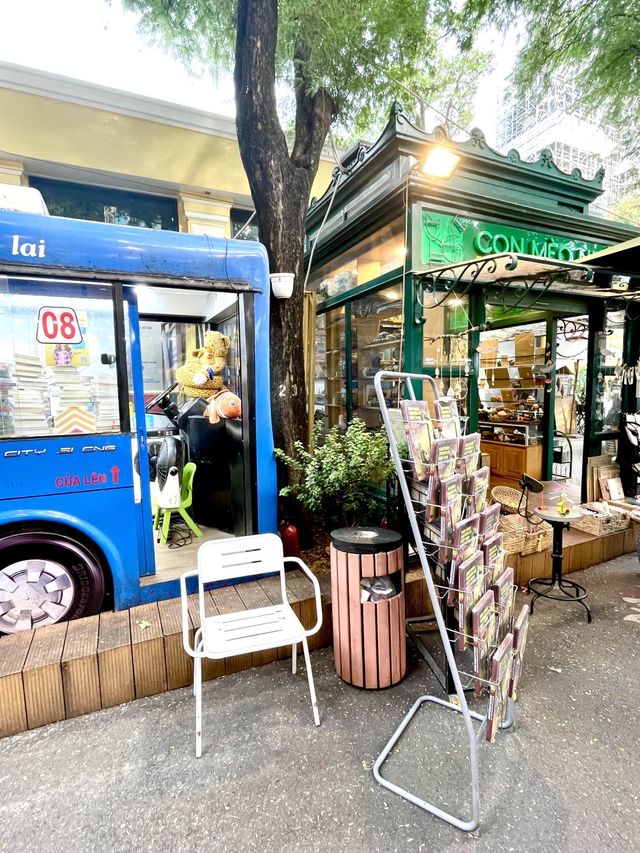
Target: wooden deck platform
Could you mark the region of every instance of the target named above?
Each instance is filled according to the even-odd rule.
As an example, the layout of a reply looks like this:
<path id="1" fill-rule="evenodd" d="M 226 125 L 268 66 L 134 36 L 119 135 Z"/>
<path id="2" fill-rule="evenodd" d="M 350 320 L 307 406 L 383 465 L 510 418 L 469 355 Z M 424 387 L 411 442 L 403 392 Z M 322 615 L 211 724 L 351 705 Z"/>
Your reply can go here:
<path id="1" fill-rule="evenodd" d="M 173 599 L 117 612 L 112 612 L 0 638 L 0 737 L 191 684 L 193 664 L 182 648 L 180 600 Z M 635 550 L 635 530 L 633 525 L 626 531 L 599 538 L 579 531 L 565 532 L 565 571 L 572 572 Z M 268 578 L 209 591 L 206 610 L 213 615 L 279 602 L 279 579 Z M 203 676 L 207 680 L 290 656 L 289 648 L 234 657 L 225 661 L 204 661 Z M 311 584 L 300 571 L 287 573 L 287 590 L 291 605 L 307 628 L 316 620 Z M 431 607 L 420 567 L 410 569 L 405 576 L 406 618 L 427 614 Z M 532 576 L 551 576 L 550 552 L 510 556 L 509 563 L 515 568 L 516 582 L 522 588 Z M 322 594 L 323 624 L 320 632 L 309 640 L 311 650 L 332 644 L 330 574 L 318 575 Z M 189 597 L 190 631 L 199 626 L 197 596 Z"/>

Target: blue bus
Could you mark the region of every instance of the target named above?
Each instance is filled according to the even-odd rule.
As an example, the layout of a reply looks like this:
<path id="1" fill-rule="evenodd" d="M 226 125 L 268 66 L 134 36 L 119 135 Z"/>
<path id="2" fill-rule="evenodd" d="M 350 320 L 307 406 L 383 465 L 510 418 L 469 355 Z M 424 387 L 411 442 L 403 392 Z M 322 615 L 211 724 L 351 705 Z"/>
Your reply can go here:
<path id="1" fill-rule="evenodd" d="M 277 492 L 270 407 L 269 372 L 269 275 L 265 249 L 258 243 L 61 218 L 4 209 L 0 213 L 0 633 L 12 633 L 78 617 L 178 595 L 178 576 L 195 563 L 195 552 L 203 538 L 275 531 Z M 230 341 L 223 377 L 226 385 L 242 399 L 242 418 L 210 424 L 202 400 L 182 396 L 174 374 L 190 353 L 202 346 L 207 330 L 221 331 Z M 164 543 L 154 527 L 150 481 L 168 443 L 181 451 L 171 464 L 195 463 L 189 511 L 202 538 L 176 525 Z"/>

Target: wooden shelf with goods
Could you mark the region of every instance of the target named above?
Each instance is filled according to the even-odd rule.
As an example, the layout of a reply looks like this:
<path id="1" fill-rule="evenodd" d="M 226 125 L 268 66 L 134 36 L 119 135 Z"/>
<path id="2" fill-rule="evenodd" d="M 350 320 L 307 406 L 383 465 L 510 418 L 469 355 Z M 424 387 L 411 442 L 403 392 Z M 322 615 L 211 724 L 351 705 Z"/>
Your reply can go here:
<path id="1" fill-rule="evenodd" d="M 541 422 L 529 420 L 524 418 L 506 418 L 486 419 L 479 415 L 478 426 L 483 441 L 493 441 L 507 445 L 524 446 L 530 446 L 542 443 Z M 504 438 L 499 438 L 500 434 L 504 434 Z"/>
<path id="2" fill-rule="evenodd" d="M 544 363 L 545 355 L 545 335 L 537 335 L 531 331 L 525 331 L 514 335 L 514 354 L 507 352 L 501 352 L 501 344 L 504 350 L 504 342 L 497 337 L 483 336 L 481 343 L 480 362 L 480 367 L 489 367 L 496 366 L 499 360 L 504 364 L 508 361 L 516 365 L 528 365 L 540 363 Z"/>

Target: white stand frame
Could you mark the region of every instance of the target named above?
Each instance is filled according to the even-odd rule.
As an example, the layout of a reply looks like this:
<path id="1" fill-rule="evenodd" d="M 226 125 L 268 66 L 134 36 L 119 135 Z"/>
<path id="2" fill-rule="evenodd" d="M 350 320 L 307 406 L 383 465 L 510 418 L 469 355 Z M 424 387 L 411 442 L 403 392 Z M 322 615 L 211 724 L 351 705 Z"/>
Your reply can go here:
<path id="1" fill-rule="evenodd" d="M 411 380 L 431 382 L 436 400 L 440 395 L 438 386 L 432 377 L 421 374 L 379 371 L 373 379 L 381 414 L 388 437 L 390 451 L 407 511 L 417 553 L 419 557 L 447 663 L 454 684 L 458 705 L 427 694 L 418 698 L 398 727 L 376 761 L 373 768 L 374 777 L 379 784 L 426 811 L 466 832 L 472 832 L 478 828 L 480 821 L 478 747 L 487 726 L 487 715 L 482 715 L 469 709 L 457 664 L 450 642 L 417 520 L 382 389 L 382 382 L 395 381 L 400 386 L 404 383 L 410 399 L 415 401 L 416 397 Z M 384 778 L 380 772 L 381 767 L 419 709 L 425 703 L 435 704 L 462 716 L 467 736 L 471 774 L 471 816 L 467 819 L 460 818 Z M 501 729 L 509 729 L 513 724 L 515 716 L 513 701 L 509 699 Z M 476 730 L 474 721 L 481 723 Z"/>

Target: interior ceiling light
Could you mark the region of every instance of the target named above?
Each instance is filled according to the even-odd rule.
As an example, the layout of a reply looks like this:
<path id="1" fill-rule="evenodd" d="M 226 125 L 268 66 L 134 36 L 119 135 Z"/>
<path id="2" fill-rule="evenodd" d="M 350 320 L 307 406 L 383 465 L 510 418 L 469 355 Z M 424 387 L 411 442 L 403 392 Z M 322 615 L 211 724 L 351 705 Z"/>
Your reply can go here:
<path id="1" fill-rule="evenodd" d="M 447 147 L 442 145 L 433 145 L 429 150 L 422 165 L 422 172 L 426 175 L 436 178 L 441 178 L 445 179 L 450 178 L 461 159 L 460 156 Z"/>

